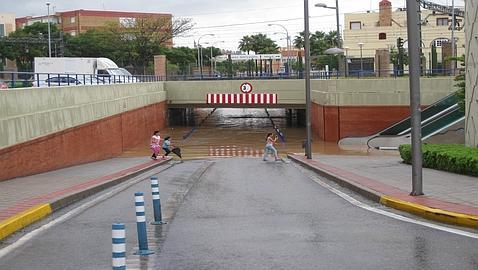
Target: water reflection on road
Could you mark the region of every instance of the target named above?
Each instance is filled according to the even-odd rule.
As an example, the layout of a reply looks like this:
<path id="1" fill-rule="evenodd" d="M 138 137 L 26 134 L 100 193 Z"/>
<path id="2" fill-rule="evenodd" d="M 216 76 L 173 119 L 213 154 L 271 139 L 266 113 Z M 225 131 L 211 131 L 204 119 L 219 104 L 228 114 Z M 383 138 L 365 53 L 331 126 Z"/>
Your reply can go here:
<path id="1" fill-rule="evenodd" d="M 265 143 L 265 135 L 270 132 L 274 132 L 272 123 L 264 109 L 218 109 L 211 114 L 212 109 L 195 109 L 193 118 L 197 128 L 193 130 L 194 126 L 173 125 L 161 131 L 161 137 L 171 136 L 173 145 L 181 147 L 184 158 L 216 157 L 231 156 L 261 156 Z M 294 118 L 287 120 L 285 109 L 267 109 L 274 122 L 285 135 L 286 142 L 276 144 L 277 148 L 281 157 L 289 153 L 305 153 L 301 143 L 306 140 L 306 130 L 304 126 L 299 126 Z M 324 142 L 314 136 L 312 147 L 313 153 L 348 155 L 396 155 L 396 153 L 373 150 L 340 150 L 335 142 Z M 149 138 L 145 138 L 145 143 L 125 152 L 123 156 L 144 156 L 150 154 L 149 145 Z M 191 135 L 183 139 L 186 134 Z"/>

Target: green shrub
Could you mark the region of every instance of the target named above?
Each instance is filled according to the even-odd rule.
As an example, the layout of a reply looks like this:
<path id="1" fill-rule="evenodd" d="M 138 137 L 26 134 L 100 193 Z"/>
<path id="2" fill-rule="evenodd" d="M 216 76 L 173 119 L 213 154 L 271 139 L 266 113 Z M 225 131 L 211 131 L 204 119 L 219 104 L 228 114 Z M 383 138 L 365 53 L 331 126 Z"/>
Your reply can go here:
<path id="1" fill-rule="evenodd" d="M 454 145 L 450 144 L 446 145 L 432 144 L 422 144 L 423 162 L 423 166 L 426 167 L 461 174 L 476 176 L 478 176 L 478 149 L 464 146 L 465 145 Z M 405 163 L 411 164 L 412 160 L 411 145 L 401 145 L 399 148 L 400 155 Z"/>

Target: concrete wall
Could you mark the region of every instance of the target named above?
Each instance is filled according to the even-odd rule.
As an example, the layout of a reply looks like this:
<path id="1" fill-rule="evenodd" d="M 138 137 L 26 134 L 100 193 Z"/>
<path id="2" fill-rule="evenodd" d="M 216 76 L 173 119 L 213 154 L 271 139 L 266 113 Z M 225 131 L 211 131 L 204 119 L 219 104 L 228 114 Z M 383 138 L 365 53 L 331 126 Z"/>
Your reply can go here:
<path id="1" fill-rule="evenodd" d="M 465 135 L 466 145 L 474 147 L 478 147 L 478 88 L 478 41 L 478 19 L 476 15 L 478 11 L 478 2 L 469 0 L 471 1 L 466 1 L 466 10 L 465 27 L 467 47 L 467 52 L 465 56 L 466 66 L 466 112 Z"/>
<path id="2" fill-rule="evenodd" d="M 165 83 L 165 89 L 167 89 L 168 96 L 167 97 L 169 104 L 206 104 L 206 97 L 208 93 L 241 93 L 240 89 L 240 85 L 247 81 L 235 80 L 204 81 L 195 81 L 191 82 L 185 81 L 171 81 Z M 305 102 L 305 85 L 303 80 L 247 80 L 252 84 L 253 88 L 252 93 L 278 93 L 278 102 L 281 104 L 298 104 L 303 105 Z"/>
<path id="3" fill-rule="evenodd" d="M 0 149 L 4 147 L 27 141 L 39 137 L 96 120 L 157 103 L 167 100 L 162 83 L 145 83 L 133 85 L 124 84 L 93 86 L 58 87 L 46 88 L 33 88 L 14 90 L 0 91 L 0 140 Z"/>
<path id="4" fill-rule="evenodd" d="M 36 88 L 0 91 L 0 155 L 0 181 L 11 178 L 38 173 L 78 164 L 115 157 L 122 154 L 124 150 L 144 142 L 151 135 L 153 130 L 164 128 L 166 124 L 166 94 L 161 83 L 146 83 L 131 85 L 116 85 L 72 87 Z"/>
<path id="5" fill-rule="evenodd" d="M 390 78 L 386 79 L 357 79 L 335 80 L 311 80 L 311 97 L 313 102 L 324 106 L 367 105 L 373 106 L 378 105 L 396 105 L 400 106 L 409 104 L 409 83 L 407 78 Z M 167 93 L 168 104 L 179 105 L 206 104 L 206 93 L 240 93 L 240 85 L 246 81 L 236 80 L 226 80 L 222 81 L 182 81 L 164 82 Z M 278 93 L 278 104 L 305 105 L 305 87 L 304 80 L 253 80 L 249 82 L 253 85 L 253 93 Z M 439 78 L 421 78 L 421 88 L 422 104 L 430 104 L 447 95 L 455 90 L 453 78 L 449 77 L 441 77 Z"/>

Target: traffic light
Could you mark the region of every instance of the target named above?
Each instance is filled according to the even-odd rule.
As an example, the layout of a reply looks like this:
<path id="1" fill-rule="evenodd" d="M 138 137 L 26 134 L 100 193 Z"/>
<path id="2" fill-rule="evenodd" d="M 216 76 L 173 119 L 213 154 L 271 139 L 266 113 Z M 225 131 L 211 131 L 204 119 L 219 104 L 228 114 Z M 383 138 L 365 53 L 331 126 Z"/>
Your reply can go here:
<path id="1" fill-rule="evenodd" d="M 398 38 L 397 39 L 397 48 L 403 48 L 404 42 L 402 38 L 400 37 Z"/>

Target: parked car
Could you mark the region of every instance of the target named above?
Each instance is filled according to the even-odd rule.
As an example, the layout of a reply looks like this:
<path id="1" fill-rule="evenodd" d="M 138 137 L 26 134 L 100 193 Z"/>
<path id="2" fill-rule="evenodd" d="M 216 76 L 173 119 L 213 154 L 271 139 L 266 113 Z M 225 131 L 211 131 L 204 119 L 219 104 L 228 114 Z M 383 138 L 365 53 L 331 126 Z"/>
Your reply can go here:
<path id="1" fill-rule="evenodd" d="M 65 86 L 86 85 L 90 85 L 105 84 L 105 81 L 100 78 L 98 78 L 94 76 L 78 76 L 77 78 L 69 76 L 62 75 L 60 76 L 53 76 L 48 79 L 39 81 L 39 85 L 37 85 L 37 81 L 34 81 L 33 84 L 34 87 L 39 87 L 60 86 Z"/>
<path id="2" fill-rule="evenodd" d="M 0 89 L 8 89 L 9 87 L 7 83 L 5 81 L 1 80 L 0 81 Z"/>

